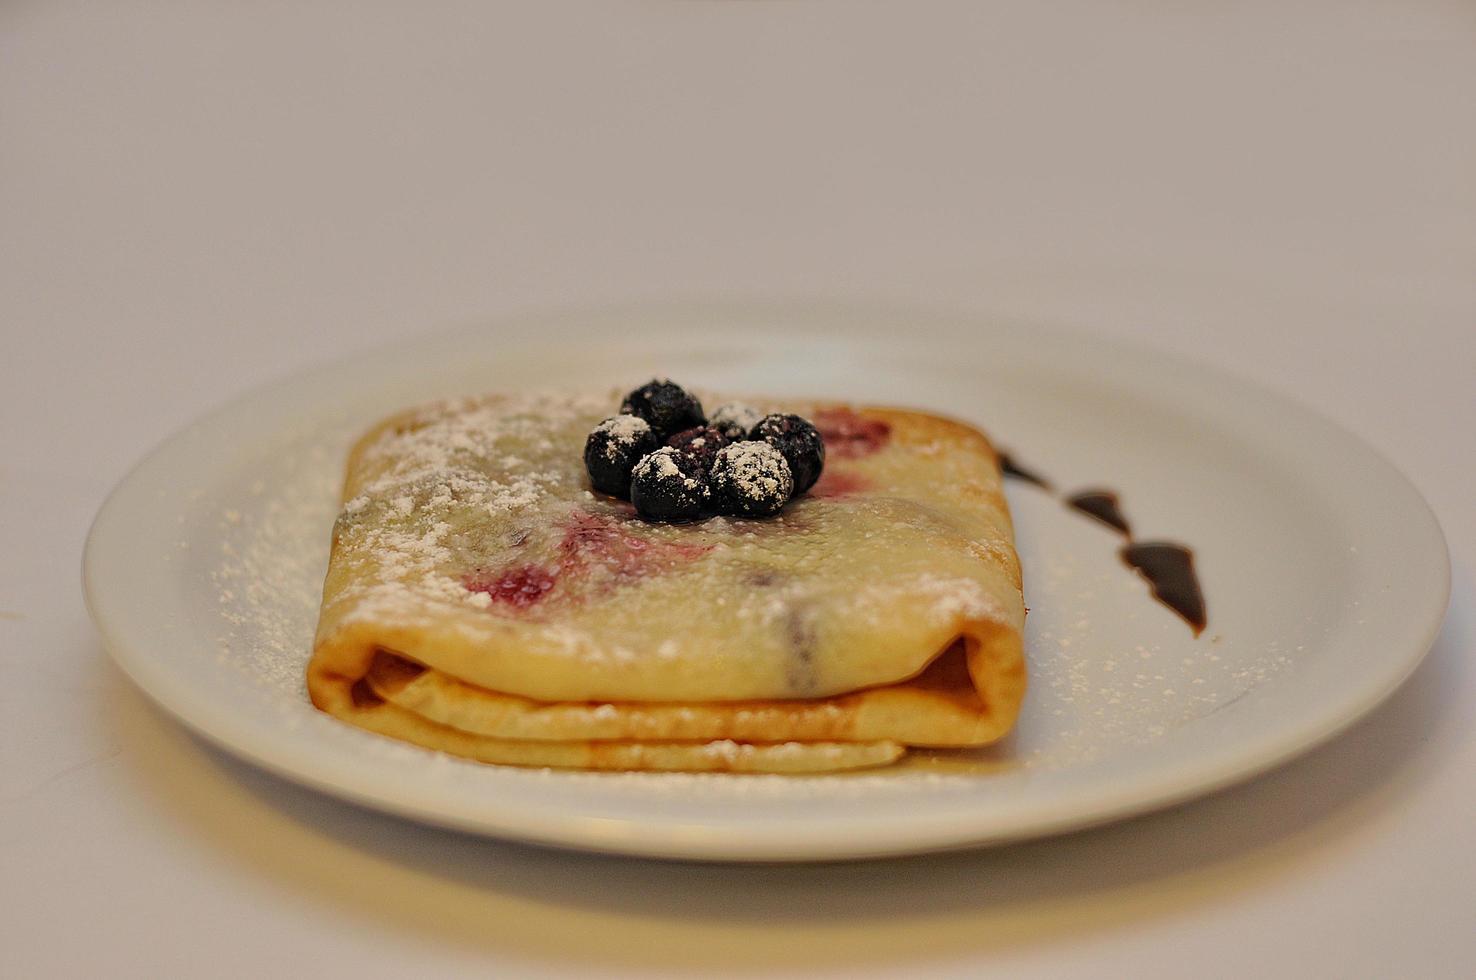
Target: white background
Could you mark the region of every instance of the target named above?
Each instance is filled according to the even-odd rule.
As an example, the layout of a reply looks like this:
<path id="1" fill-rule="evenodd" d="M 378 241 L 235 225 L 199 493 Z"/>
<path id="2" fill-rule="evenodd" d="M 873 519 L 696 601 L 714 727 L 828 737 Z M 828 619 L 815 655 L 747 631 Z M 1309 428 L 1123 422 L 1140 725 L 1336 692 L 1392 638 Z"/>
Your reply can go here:
<path id="1" fill-rule="evenodd" d="M 653 974 L 670 971 L 1077 976 L 1468 976 L 1476 959 L 1476 761 L 1472 609 L 1476 467 L 1476 12 L 1469 3 L 821 3 L 817 2 L 74 4 L 14 0 L 0 8 L 0 956 L 4 976 Z M 413 827 L 293 788 L 208 750 L 146 703 L 106 660 L 81 606 L 77 564 L 88 521 L 110 487 L 148 447 L 226 397 L 298 368 L 400 337 L 523 311 L 657 298 L 866 298 L 1065 322 L 1178 351 L 1296 395 L 1382 450 L 1423 489 L 1453 548 L 1455 594 L 1444 632 L 1422 669 L 1387 705 L 1334 744 L 1249 785 L 1173 811 L 1069 838 L 974 854 L 806 869 L 680 866 L 542 852 Z"/>

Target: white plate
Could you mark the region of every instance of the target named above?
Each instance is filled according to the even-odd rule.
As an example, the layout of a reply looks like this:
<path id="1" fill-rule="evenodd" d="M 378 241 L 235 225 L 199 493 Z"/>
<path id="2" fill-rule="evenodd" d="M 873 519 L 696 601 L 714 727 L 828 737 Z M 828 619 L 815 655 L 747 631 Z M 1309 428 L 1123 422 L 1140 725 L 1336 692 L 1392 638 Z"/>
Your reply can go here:
<path id="1" fill-rule="evenodd" d="M 1287 399 L 1190 363 L 1081 334 L 975 318 L 787 305 L 767 308 L 664 307 L 531 319 L 433 337 L 292 378 L 237 400 L 164 443 L 127 477 L 105 504 L 89 537 L 84 570 L 89 608 L 116 662 L 157 702 L 215 743 L 280 775 L 360 803 L 429 822 L 525 841 L 639 855 L 736 860 L 836 859 L 995 843 L 1105 822 L 1201 794 L 1271 767 L 1331 736 L 1382 701 L 1413 670 L 1434 639 L 1448 599 L 1449 567 L 1441 531 L 1418 493 L 1387 463 L 1347 433 Z M 1195 548 L 1210 624 L 1198 640 L 1116 559 L 1116 536 L 1027 484 L 1010 487 L 1026 581 L 1031 688 L 1017 732 L 1006 744 L 955 763 L 932 758 L 875 774 L 810 778 L 566 773 L 477 766 L 377 738 L 315 712 L 302 688 L 344 453 L 350 438 L 378 416 L 430 397 L 509 388 L 633 384 L 657 372 L 705 387 L 915 404 L 974 420 L 1065 490 L 1093 484 L 1116 488 L 1140 538 L 1175 538 Z"/>

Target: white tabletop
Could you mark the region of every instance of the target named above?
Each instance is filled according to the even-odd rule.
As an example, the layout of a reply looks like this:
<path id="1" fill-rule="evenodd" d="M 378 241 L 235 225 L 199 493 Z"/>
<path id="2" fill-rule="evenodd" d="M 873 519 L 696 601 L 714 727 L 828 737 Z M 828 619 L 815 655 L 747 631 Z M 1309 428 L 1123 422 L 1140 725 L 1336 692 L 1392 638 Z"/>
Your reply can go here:
<path id="1" fill-rule="evenodd" d="M 186 5 L 10 3 L 0 13 L 0 630 L 0 976 L 396 976 L 819 972 L 853 975 L 1468 977 L 1476 956 L 1476 667 L 1472 666 L 1476 385 L 1476 20 L 1467 4 L 985 4 L 735 3 Z M 1335 742 L 1247 786 L 1165 813 L 1084 834 L 993 851 L 866 864 L 787 868 L 674 865 L 546 852 L 434 831 L 344 805 L 265 776 L 204 746 L 148 704 L 109 663 L 84 614 L 76 568 L 88 521 L 110 487 L 153 443 L 226 397 L 297 368 L 419 332 L 530 310 L 646 299 L 793 296 L 883 300 L 1065 322 L 1189 354 L 1297 396 L 1383 450 L 1428 495 L 1454 555 L 1455 595 L 1442 636 L 1422 668 L 1383 708 Z"/>

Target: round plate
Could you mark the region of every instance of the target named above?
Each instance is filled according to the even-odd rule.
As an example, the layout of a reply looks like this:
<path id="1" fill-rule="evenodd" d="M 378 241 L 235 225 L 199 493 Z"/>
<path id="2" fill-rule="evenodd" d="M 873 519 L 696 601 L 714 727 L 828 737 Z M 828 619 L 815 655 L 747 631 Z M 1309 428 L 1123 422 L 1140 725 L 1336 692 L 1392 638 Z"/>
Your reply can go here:
<path id="1" fill-rule="evenodd" d="M 839 859 L 978 845 L 1054 833 L 1162 807 L 1260 772 L 1326 739 L 1378 704 L 1413 670 L 1434 639 L 1448 599 L 1449 564 L 1438 524 L 1417 492 L 1384 460 L 1347 433 L 1285 398 L 1194 364 L 1072 332 L 964 316 L 790 305 L 779 307 L 658 307 L 520 320 L 423 339 L 298 376 L 238 399 L 171 438 L 134 469 L 104 504 L 89 539 L 83 567 L 89 608 L 116 662 L 157 702 L 213 742 L 278 774 L 350 800 L 428 822 L 532 842 L 640 855 L 729 860 Z M 1063 491 L 1102 485 L 1117 490 L 1139 540 L 1169 538 L 1194 548 L 1210 625 L 1198 638 L 1118 558 L 1119 537 L 1035 486 L 1009 486 L 1025 580 L 1031 690 L 1017 730 L 1004 744 L 973 753 L 923 753 L 903 766 L 854 775 L 811 777 L 576 773 L 479 766 L 379 738 L 315 712 L 302 685 L 347 445 L 376 418 L 427 398 L 504 389 L 633 385 L 656 373 L 700 387 L 922 406 L 973 421 Z"/>

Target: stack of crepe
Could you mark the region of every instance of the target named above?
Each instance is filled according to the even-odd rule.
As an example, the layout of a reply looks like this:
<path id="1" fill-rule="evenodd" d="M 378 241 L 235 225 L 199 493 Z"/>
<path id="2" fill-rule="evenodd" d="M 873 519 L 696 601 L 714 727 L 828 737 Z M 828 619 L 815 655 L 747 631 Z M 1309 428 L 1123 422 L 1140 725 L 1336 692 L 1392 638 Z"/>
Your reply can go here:
<path id="1" fill-rule="evenodd" d="M 420 746 L 487 763 L 584 769 L 814 773 L 883 765 L 899 760 L 910 746 L 961 748 L 993 743 L 1011 730 L 1025 690 L 1020 575 L 996 456 L 985 436 L 965 424 L 914 411 L 810 404 L 765 405 L 816 419 L 829 454 L 821 481 L 777 516 L 757 521 L 720 518 L 679 526 L 643 523 L 626 503 L 589 492 L 580 459 L 585 433 L 607 413 L 608 398 L 530 394 L 432 404 L 385 420 L 351 450 L 342 511 L 336 527 L 307 687 L 316 706 L 353 725 Z"/>

